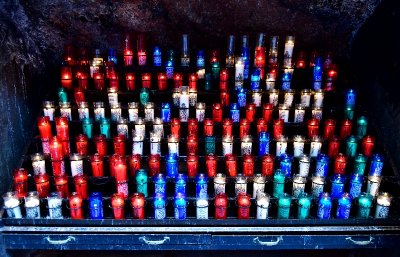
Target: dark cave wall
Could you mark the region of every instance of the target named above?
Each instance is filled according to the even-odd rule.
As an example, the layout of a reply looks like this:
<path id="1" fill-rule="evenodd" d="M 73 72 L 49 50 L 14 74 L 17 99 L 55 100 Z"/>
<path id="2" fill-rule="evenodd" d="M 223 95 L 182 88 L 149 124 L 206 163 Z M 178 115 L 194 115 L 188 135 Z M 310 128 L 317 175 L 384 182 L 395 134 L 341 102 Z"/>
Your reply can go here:
<path id="1" fill-rule="evenodd" d="M 350 44 L 355 34 L 367 18 L 371 16 L 380 0 L 344 0 L 313 0 L 309 1 L 291 0 L 258 0 L 214 1 L 190 0 L 186 1 L 158 0 L 115 1 L 111 0 L 87 1 L 63 0 L 55 1 L 51 0 L 33 1 L 9 0 L 0 0 L 0 37 L 1 41 L 0 68 L 0 140 L 3 146 L 0 152 L 0 168 L 1 180 L 0 189 L 6 190 L 12 169 L 16 166 L 26 144 L 30 137 L 41 103 L 49 87 L 55 87 L 48 79 L 47 72 L 57 68 L 65 41 L 79 46 L 94 47 L 105 49 L 111 47 L 121 49 L 121 35 L 126 30 L 148 32 L 150 40 L 164 46 L 180 46 L 181 33 L 189 33 L 190 47 L 217 48 L 225 48 L 227 34 L 233 33 L 239 36 L 245 33 L 253 36 L 259 32 L 264 32 L 268 35 L 276 34 L 283 37 L 288 34 L 296 35 L 297 46 L 318 49 L 328 49 L 342 56 L 348 56 Z"/>

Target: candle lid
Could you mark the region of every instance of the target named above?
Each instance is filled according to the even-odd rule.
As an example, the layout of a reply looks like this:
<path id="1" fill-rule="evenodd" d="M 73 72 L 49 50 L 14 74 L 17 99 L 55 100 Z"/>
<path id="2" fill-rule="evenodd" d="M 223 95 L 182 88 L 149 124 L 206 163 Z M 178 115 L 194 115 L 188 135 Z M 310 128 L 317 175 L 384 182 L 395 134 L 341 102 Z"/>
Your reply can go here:
<path id="1" fill-rule="evenodd" d="M 217 173 L 215 177 L 214 178 L 214 183 L 221 184 L 225 184 L 226 182 L 226 175 L 222 173 Z"/>

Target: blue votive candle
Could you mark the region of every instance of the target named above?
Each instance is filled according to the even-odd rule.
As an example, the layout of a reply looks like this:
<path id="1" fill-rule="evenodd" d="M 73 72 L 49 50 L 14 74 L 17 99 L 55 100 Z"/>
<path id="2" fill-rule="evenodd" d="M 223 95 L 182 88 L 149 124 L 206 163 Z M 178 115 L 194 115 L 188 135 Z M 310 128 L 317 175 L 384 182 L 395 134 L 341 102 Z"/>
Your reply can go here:
<path id="1" fill-rule="evenodd" d="M 155 194 L 159 194 L 164 196 L 165 199 L 166 195 L 166 180 L 165 176 L 161 173 L 159 173 L 155 175 L 153 180 L 154 182 L 154 190 Z"/>
<path id="2" fill-rule="evenodd" d="M 325 154 L 320 154 L 317 156 L 316 165 L 315 176 L 326 177 L 328 173 L 329 163 L 329 157 Z"/>
<path id="3" fill-rule="evenodd" d="M 350 195 L 353 199 L 359 196 L 361 192 L 362 188 L 363 178 L 363 176 L 358 174 L 359 173 L 354 173 L 351 175 L 350 184 L 350 188 L 349 193 Z"/>
<path id="4" fill-rule="evenodd" d="M 259 155 L 260 157 L 264 155 L 269 153 L 269 144 L 270 140 L 269 133 L 267 132 L 260 132 L 259 137 Z"/>
<path id="5" fill-rule="evenodd" d="M 161 106 L 161 118 L 163 122 L 170 122 L 171 115 L 171 111 L 170 104 L 168 103 L 162 103 Z"/>
<path id="6" fill-rule="evenodd" d="M 166 208 L 165 194 L 157 193 L 156 192 L 153 198 L 154 216 L 155 219 L 165 219 L 166 217 Z"/>
<path id="7" fill-rule="evenodd" d="M 166 173 L 168 177 L 174 177 L 177 175 L 178 171 L 178 159 L 177 154 L 173 153 L 174 154 L 170 154 L 166 155 L 165 159 L 166 161 Z"/>
<path id="8" fill-rule="evenodd" d="M 326 193 L 321 193 L 319 200 L 318 206 L 317 217 L 320 219 L 329 219 L 330 217 L 331 210 L 332 206 L 332 201 L 329 193 L 324 192 Z"/>
<path id="9" fill-rule="evenodd" d="M 291 170 L 293 158 L 290 155 L 286 154 L 282 154 L 280 157 L 280 169 L 285 173 L 286 177 L 290 177 L 291 175 Z"/>
<path id="10" fill-rule="evenodd" d="M 236 103 L 232 103 L 230 107 L 230 114 L 232 121 L 237 123 L 238 122 L 240 121 L 240 109 L 238 104 Z"/>
<path id="11" fill-rule="evenodd" d="M 186 190 L 187 176 L 184 174 L 177 174 L 175 178 L 175 194 L 180 193 L 184 195 L 186 194 Z"/>
<path id="12" fill-rule="evenodd" d="M 331 182 L 332 182 L 331 193 L 332 198 L 339 198 L 343 194 L 345 181 L 345 176 L 340 174 L 335 174 L 332 179 Z"/>
<path id="13" fill-rule="evenodd" d="M 237 102 L 240 108 L 241 107 L 245 107 L 246 105 L 246 90 L 243 88 L 241 88 L 237 90 Z"/>
<path id="14" fill-rule="evenodd" d="M 196 180 L 196 198 L 199 199 L 208 199 L 208 179 L 206 174 L 201 173 L 197 175 Z"/>
<path id="15" fill-rule="evenodd" d="M 350 215 L 351 206 L 352 204 L 351 200 L 352 200 L 350 195 L 348 194 L 350 193 L 343 193 L 341 197 L 338 200 L 338 204 L 337 208 L 336 217 L 339 219 L 348 219 Z"/>
<path id="16" fill-rule="evenodd" d="M 369 176 L 381 176 L 382 174 L 383 167 L 384 161 L 383 155 L 379 154 L 373 154 L 371 158 L 371 163 L 369 172 Z"/>
<path id="17" fill-rule="evenodd" d="M 179 192 L 175 194 L 174 201 L 174 218 L 177 219 L 186 219 L 186 209 L 187 203 L 185 194 Z"/>
<path id="18" fill-rule="evenodd" d="M 90 194 L 89 199 L 90 218 L 93 219 L 103 219 L 103 211 L 102 194 L 99 192 L 94 192 Z"/>

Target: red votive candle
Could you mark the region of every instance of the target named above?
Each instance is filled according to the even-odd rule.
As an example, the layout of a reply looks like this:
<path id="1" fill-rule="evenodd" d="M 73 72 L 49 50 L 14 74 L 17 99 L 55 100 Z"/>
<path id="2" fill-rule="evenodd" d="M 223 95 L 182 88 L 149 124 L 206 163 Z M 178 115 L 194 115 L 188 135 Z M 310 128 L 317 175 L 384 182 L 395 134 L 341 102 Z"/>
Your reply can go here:
<path id="1" fill-rule="evenodd" d="M 267 132 L 268 130 L 268 125 L 264 118 L 259 118 L 257 121 L 257 133 L 259 136 L 260 132 Z"/>
<path id="2" fill-rule="evenodd" d="M 238 198 L 237 196 L 238 212 L 238 219 L 249 219 L 250 215 L 250 207 L 251 205 L 250 196 L 244 193 L 239 193 Z"/>
<path id="3" fill-rule="evenodd" d="M 133 73 L 126 73 L 125 75 L 125 79 L 126 87 L 128 91 L 134 91 L 136 87 L 135 86 L 135 74 Z"/>
<path id="4" fill-rule="evenodd" d="M 197 155 L 195 155 L 191 154 L 193 155 L 188 155 L 187 158 L 186 163 L 187 161 L 187 173 L 189 177 L 195 177 L 197 175 L 198 169 L 198 159 Z"/>
<path id="5" fill-rule="evenodd" d="M 106 136 L 102 134 L 98 135 L 97 134 L 94 138 L 95 145 L 96 149 L 96 152 L 101 156 L 106 156 L 107 154 L 107 145 Z"/>
<path id="6" fill-rule="evenodd" d="M 54 177 L 55 183 L 56 191 L 59 192 L 62 198 L 68 198 L 69 196 L 69 189 L 68 182 L 68 178 L 65 174 L 61 176 L 56 176 Z"/>
<path id="7" fill-rule="evenodd" d="M 254 156 L 245 154 L 244 156 L 243 154 L 243 175 L 247 177 L 252 177 L 254 174 L 254 164 L 255 160 Z"/>
<path id="8" fill-rule="evenodd" d="M 229 106 L 230 102 L 230 96 L 228 91 L 224 90 L 223 89 L 220 93 L 220 101 L 222 106 Z"/>
<path id="9" fill-rule="evenodd" d="M 52 131 L 51 127 L 50 118 L 47 116 L 43 116 L 38 119 L 38 126 L 40 134 L 41 139 L 45 139 L 49 140 L 52 136 Z"/>
<path id="10" fill-rule="evenodd" d="M 127 66 L 132 66 L 133 64 L 133 51 L 130 49 L 125 49 L 124 52 L 124 65 Z"/>
<path id="11" fill-rule="evenodd" d="M 352 121 L 348 119 L 346 119 L 342 121 L 340 132 L 340 138 L 343 139 L 344 139 L 351 135 L 352 127 Z"/>
<path id="12" fill-rule="evenodd" d="M 209 177 L 215 177 L 217 173 L 217 157 L 213 154 L 209 154 L 205 156 L 206 162 L 206 168 Z"/>
<path id="13" fill-rule="evenodd" d="M 158 154 L 150 154 L 148 158 L 149 176 L 155 176 L 155 175 L 160 173 L 161 171 L 160 159 L 160 155 Z"/>
<path id="14" fill-rule="evenodd" d="M 330 158 L 333 158 L 337 156 L 339 152 L 340 146 L 340 139 L 338 137 L 334 136 L 330 139 L 328 147 L 328 153 L 327 153 Z"/>
<path id="15" fill-rule="evenodd" d="M 133 154 L 131 155 L 130 155 L 128 160 L 129 162 L 130 176 L 135 176 L 137 169 L 138 171 L 141 167 L 141 155 L 139 154 Z"/>
<path id="16" fill-rule="evenodd" d="M 179 118 L 172 118 L 170 123 L 171 135 L 172 135 L 176 138 L 180 138 L 180 125 L 181 123 Z"/>
<path id="17" fill-rule="evenodd" d="M 110 75 L 109 80 L 109 84 L 111 89 L 112 88 L 118 90 L 119 88 L 119 77 L 117 73 L 116 72 L 112 72 Z"/>
<path id="18" fill-rule="evenodd" d="M 59 138 L 61 140 L 68 139 L 69 137 L 69 133 L 68 118 L 66 117 L 56 117 L 55 119 L 57 138 Z"/>
<path id="19" fill-rule="evenodd" d="M 103 158 L 102 156 L 98 154 L 95 154 L 91 156 L 90 161 L 91 161 L 92 175 L 95 177 L 103 177 L 104 175 L 104 165 Z"/>
<path id="20" fill-rule="evenodd" d="M 240 138 L 242 138 L 246 136 L 247 135 L 249 135 L 250 127 L 250 122 L 246 119 L 241 119 L 240 122 L 239 130 L 239 134 Z"/>
<path id="21" fill-rule="evenodd" d="M 144 194 L 142 193 L 134 193 L 131 198 L 132 214 L 133 219 L 144 219 L 145 217 L 145 203 L 146 203 Z"/>
<path id="22" fill-rule="evenodd" d="M 64 160 L 62 159 L 60 160 L 52 160 L 52 164 L 53 174 L 55 177 L 61 176 L 65 174 L 65 169 Z"/>
<path id="23" fill-rule="evenodd" d="M 262 163 L 261 172 L 263 176 L 271 176 L 273 175 L 274 167 L 274 156 L 270 154 L 267 154 L 262 156 Z"/>
<path id="24" fill-rule="evenodd" d="M 183 81 L 183 75 L 180 73 L 175 73 L 173 77 L 174 83 L 174 88 L 178 88 L 182 87 Z"/>
<path id="25" fill-rule="evenodd" d="M 225 162 L 226 172 L 229 176 L 234 177 L 236 177 L 237 173 L 237 159 L 235 155 L 233 154 L 227 154 L 225 157 Z"/>
<path id="26" fill-rule="evenodd" d="M 83 200 L 81 196 L 78 192 L 73 192 L 69 200 L 70 213 L 71 219 L 82 219 L 84 218 L 82 206 L 83 202 Z"/>
<path id="27" fill-rule="evenodd" d="M 308 120 L 308 136 L 309 138 L 313 138 L 314 136 L 318 136 L 319 134 L 319 120 L 315 118 L 312 118 Z"/>
<path id="28" fill-rule="evenodd" d="M 187 138 L 187 155 L 192 154 L 197 154 L 198 148 L 198 140 L 197 136 L 193 135 L 189 135 Z"/>
<path id="29" fill-rule="evenodd" d="M 55 136 L 50 139 L 50 153 L 52 160 L 62 160 L 64 156 L 63 145 L 59 138 Z"/>
<path id="30" fill-rule="evenodd" d="M 78 83 L 78 87 L 84 89 L 82 90 L 86 90 L 88 87 L 88 74 L 84 72 L 78 72 L 76 78 L 77 76 Z"/>
<path id="31" fill-rule="evenodd" d="M 233 120 L 229 118 L 225 118 L 223 121 L 222 132 L 222 137 L 229 136 L 227 137 L 232 137 L 233 133 Z"/>
<path id="32" fill-rule="evenodd" d="M 118 135 L 113 138 L 114 152 L 116 154 L 123 155 L 121 156 L 125 155 L 125 136 L 123 135 Z"/>
<path id="33" fill-rule="evenodd" d="M 302 69 L 306 67 L 306 53 L 303 51 L 299 52 L 299 53 L 297 57 L 296 64 L 296 68 Z"/>
<path id="34" fill-rule="evenodd" d="M 222 122 L 223 114 L 222 106 L 221 103 L 214 103 L 213 105 L 213 109 L 212 113 L 213 121 L 216 122 Z"/>
<path id="35" fill-rule="evenodd" d="M 125 217 L 125 213 L 124 209 L 125 205 L 125 198 L 123 194 L 121 193 L 114 193 L 112 197 L 111 198 L 111 206 L 113 210 L 114 219 L 124 219 Z"/>
<path id="36" fill-rule="evenodd" d="M 28 191 L 28 172 L 26 169 L 22 168 L 18 169 L 15 169 L 13 173 L 14 186 L 14 190 L 16 191 L 19 198 L 22 198 L 26 196 Z"/>
<path id="37" fill-rule="evenodd" d="M 161 91 L 167 90 L 167 77 L 165 73 L 159 73 L 158 76 L 158 89 Z"/>
<path id="38" fill-rule="evenodd" d="M 104 90 L 104 75 L 101 73 L 95 73 L 93 76 L 94 81 L 95 89 L 100 91 Z"/>
<path id="39" fill-rule="evenodd" d="M 75 190 L 83 199 L 87 199 L 88 197 L 88 191 L 87 176 L 84 174 L 81 174 L 74 176 L 74 180 Z"/>
<path id="40" fill-rule="evenodd" d="M 347 161 L 347 157 L 344 155 L 340 153 L 336 156 L 334 166 L 334 174 L 345 174 L 346 172 Z"/>
<path id="41" fill-rule="evenodd" d="M 147 88 L 150 89 L 151 87 L 151 74 L 149 73 L 143 73 L 142 76 L 142 86 L 143 88 Z"/>
<path id="42" fill-rule="evenodd" d="M 214 201 L 215 209 L 215 219 L 226 219 L 227 217 L 228 199 L 227 195 L 223 193 L 221 193 L 216 196 L 215 197 Z"/>
<path id="43" fill-rule="evenodd" d="M 370 157 L 372 155 L 375 142 L 375 138 L 369 135 L 366 135 L 362 140 L 362 152 L 366 157 Z"/>
<path id="44" fill-rule="evenodd" d="M 36 187 L 36 191 L 38 192 L 40 198 L 44 198 L 48 196 L 50 191 L 50 186 L 49 177 L 47 173 L 43 173 L 45 174 L 39 174 L 34 176 L 35 183 Z"/>
<path id="45" fill-rule="evenodd" d="M 195 118 L 189 118 L 188 121 L 188 136 L 192 135 L 196 137 L 198 136 L 198 120 Z"/>
<path id="46" fill-rule="evenodd" d="M 126 181 L 128 176 L 127 175 L 127 169 L 126 160 L 125 156 L 116 155 L 112 155 L 115 156 L 113 160 L 113 170 L 115 178 L 118 184 L 118 182 L 121 182 Z"/>
<path id="47" fill-rule="evenodd" d="M 78 154 L 83 156 L 88 154 L 88 139 L 87 135 L 83 134 L 80 134 L 76 136 L 75 141 L 76 145 L 76 149 Z"/>
<path id="48" fill-rule="evenodd" d="M 248 103 L 246 106 L 246 118 L 249 122 L 253 122 L 255 118 L 256 110 L 256 105 L 253 103 Z"/>
<path id="49" fill-rule="evenodd" d="M 284 120 L 282 119 L 276 119 L 278 120 L 274 120 L 273 125 L 273 138 L 276 140 L 280 138 L 283 134 L 284 128 Z"/>
<path id="50" fill-rule="evenodd" d="M 197 73 L 191 73 L 189 76 L 189 89 L 197 89 L 197 83 L 198 77 Z"/>
<path id="51" fill-rule="evenodd" d="M 213 120 L 208 118 L 207 118 L 205 119 L 204 120 L 204 136 L 213 136 L 214 124 Z"/>
<path id="52" fill-rule="evenodd" d="M 327 119 L 326 121 L 325 119 L 324 126 L 325 124 L 324 129 L 323 137 L 325 140 L 329 139 L 334 136 L 335 132 L 336 125 L 336 121 L 332 119 Z"/>
<path id="53" fill-rule="evenodd" d="M 263 118 L 267 124 L 268 123 L 272 120 L 272 118 L 273 111 L 274 105 L 272 103 L 267 103 L 263 104 Z"/>
<path id="54" fill-rule="evenodd" d="M 85 102 L 85 96 L 84 92 L 82 88 L 75 88 L 74 91 L 74 96 L 76 104 L 79 105 L 79 103 L 84 102 Z"/>
<path id="55" fill-rule="evenodd" d="M 68 89 L 72 89 L 72 71 L 71 67 L 65 66 L 61 68 L 61 84 L 63 88 Z"/>

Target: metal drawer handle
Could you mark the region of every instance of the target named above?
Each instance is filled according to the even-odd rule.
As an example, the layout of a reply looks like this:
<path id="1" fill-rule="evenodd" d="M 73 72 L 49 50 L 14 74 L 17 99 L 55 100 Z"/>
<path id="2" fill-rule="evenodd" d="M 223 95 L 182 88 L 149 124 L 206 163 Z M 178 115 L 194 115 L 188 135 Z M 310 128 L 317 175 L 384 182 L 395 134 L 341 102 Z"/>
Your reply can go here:
<path id="1" fill-rule="evenodd" d="M 352 237 L 348 237 L 345 239 L 357 245 L 363 245 L 361 246 L 371 244 L 374 239 L 372 236 L 369 236 L 369 240 L 367 240 L 361 241 L 352 239 Z"/>
<path id="2" fill-rule="evenodd" d="M 69 242 L 77 240 L 76 239 L 76 238 L 72 236 L 68 236 L 66 239 L 62 240 L 51 240 L 49 236 L 44 238 L 45 239 L 49 242 L 48 243 L 55 245 L 59 245 L 66 244 Z"/>
<path id="3" fill-rule="evenodd" d="M 139 240 L 149 245 L 160 245 L 170 241 L 170 237 L 166 236 L 161 240 L 150 240 L 145 237 L 147 236 L 141 236 L 143 237 L 139 237 Z"/>
<path id="4" fill-rule="evenodd" d="M 253 241 L 254 243 L 267 246 L 274 246 L 279 244 L 279 242 L 283 240 L 282 236 L 280 236 L 274 241 L 268 242 L 260 241 L 259 237 L 254 238 Z"/>

